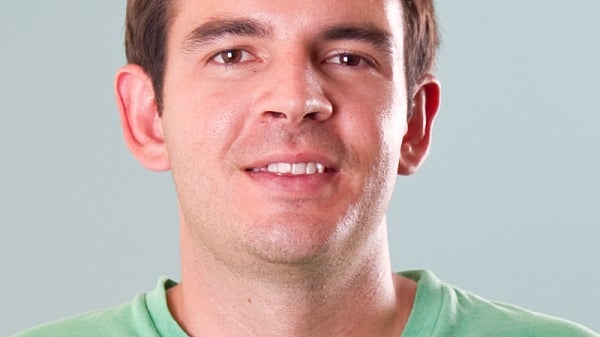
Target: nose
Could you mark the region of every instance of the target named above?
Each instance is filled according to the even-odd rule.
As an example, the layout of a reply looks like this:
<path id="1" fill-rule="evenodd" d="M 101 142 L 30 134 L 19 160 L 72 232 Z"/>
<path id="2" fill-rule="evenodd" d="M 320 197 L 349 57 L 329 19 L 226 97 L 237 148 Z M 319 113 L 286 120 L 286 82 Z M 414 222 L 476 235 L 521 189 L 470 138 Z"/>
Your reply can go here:
<path id="1" fill-rule="evenodd" d="M 288 58 L 283 62 L 278 63 L 274 61 L 261 79 L 260 94 L 256 106 L 256 110 L 260 115 L 261 120 L 279 120 L 289 125 L 299 125 L 308 120 L 323 122 L 331 118 L 333 111 L 333 105 L 324 92 L 323 81 L 316 66 L 310 60 L 299 58 L 293 59 Z"/>

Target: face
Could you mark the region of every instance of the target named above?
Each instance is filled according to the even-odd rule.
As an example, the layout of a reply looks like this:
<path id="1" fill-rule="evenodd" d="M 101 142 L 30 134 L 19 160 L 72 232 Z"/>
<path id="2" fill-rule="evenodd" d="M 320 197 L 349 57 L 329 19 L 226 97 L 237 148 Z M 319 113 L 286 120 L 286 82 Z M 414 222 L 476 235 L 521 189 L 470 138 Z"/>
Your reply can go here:
<path id="1" fill-rule="evenodd" d="M 402 138 L 406 128 L 406 96 L 402 57 L 403 39 L 401 8 L 398 0 L 223 0 L 218 2 L 197 0 L 178 0 L 169 34 L 165 80 L 162 125 L 179 201 L 183 227 L 197 245 L 227 261 L 247 256 L 282 263 L 299 263 L 332 253 L 352 250 L 380 229 L 396 176 Z"/>

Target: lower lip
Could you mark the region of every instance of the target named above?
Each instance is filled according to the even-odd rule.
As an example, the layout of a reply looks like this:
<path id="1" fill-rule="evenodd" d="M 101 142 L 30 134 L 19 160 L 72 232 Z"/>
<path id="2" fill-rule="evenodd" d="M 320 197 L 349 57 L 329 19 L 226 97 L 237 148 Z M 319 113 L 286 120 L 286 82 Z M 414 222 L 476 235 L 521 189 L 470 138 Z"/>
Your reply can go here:
<path id="1" fill-rule="evenodd" d="M 334 181 L 336 176 L 336 172 L 328 172 L 310 175 L 280 175 L 267 172 L 247 172 L 248 176 L 255 182 L 263 186 L 267 189 L 267 194 L 273 194 L 282 197 L 298 198 L 301 197 L 316 197 L 327 191 Z"/>

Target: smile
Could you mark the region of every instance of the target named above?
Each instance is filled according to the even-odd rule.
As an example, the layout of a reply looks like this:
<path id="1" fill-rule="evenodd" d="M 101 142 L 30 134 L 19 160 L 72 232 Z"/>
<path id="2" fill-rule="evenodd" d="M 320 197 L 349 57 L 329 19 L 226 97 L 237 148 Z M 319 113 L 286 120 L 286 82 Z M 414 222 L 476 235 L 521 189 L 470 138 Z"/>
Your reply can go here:
<path id="1" fill-rule="evenodd" d="M 323 164 L 314 162 L 307 162 L 305 163 L 271 163 L 265 167 L 259 168 L 253 168 L 249 171 L 254 172 L 267 172 L 279 175 L 307 175 L 322 174 L 327 170 Z"/>

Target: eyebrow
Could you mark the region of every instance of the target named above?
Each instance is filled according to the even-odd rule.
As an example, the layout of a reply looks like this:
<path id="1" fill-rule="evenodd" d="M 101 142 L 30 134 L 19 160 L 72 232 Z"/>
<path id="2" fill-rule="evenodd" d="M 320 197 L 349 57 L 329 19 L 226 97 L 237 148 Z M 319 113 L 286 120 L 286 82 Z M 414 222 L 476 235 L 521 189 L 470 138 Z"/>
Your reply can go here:
<path id="1" fill-rule="evenodd" d="M 325 41 L 352 40 L 365 42 L 370 44 L 380 51 L 390 54 L 394 46 L 392 34 L 389 33 L 378 27 L 368 24 L 363 25 L 337 25 L 326 29 L 321 35 L 321 39 Z"/>
<path id="2" fill-rule="evenodd" d="M 188 34 L 184 40 L 183 44 L 184 50 L 191 50 L 200 45 L 216 41 L 223 38 L 228 35 L 264 37 L 273 36 L 273 28 L 253 19 L 243 18 L 230 19 L 226 18 L 216 18 L 208 21 L 197 27 Z"/>
<path id="3" fill-rule="evenodd" d="M 184 50 L 190 51 L 204 44 L 217 41 L 229 35 L 261 37 L 271 37 L 275 34 L 272 26 L 250 18 L 214 18 L 197 27 L 188 34 L 184 40 L 183 45 Z M 393 38 L 391 34 L 378 27 L 368 24 L 344 24 L 340 25 L 336 25 L 326 28 L 318 37 L 324 41 L 332 41 L 351 40 L 369 43 L 377 49 L 385 53 L 390 53 L 393 48 Z"/>

